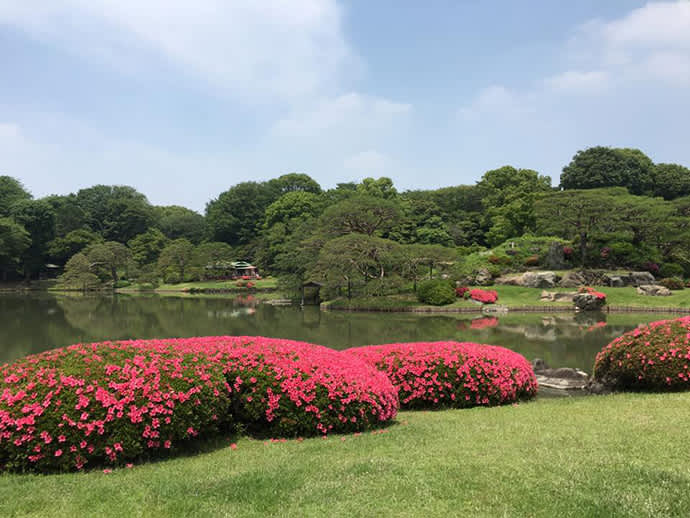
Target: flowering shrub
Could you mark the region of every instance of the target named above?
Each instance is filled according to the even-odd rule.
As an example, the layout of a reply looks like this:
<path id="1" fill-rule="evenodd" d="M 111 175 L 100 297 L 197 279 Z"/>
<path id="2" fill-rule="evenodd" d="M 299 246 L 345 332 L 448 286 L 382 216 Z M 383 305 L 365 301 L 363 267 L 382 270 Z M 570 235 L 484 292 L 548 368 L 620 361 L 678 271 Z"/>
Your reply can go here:
<path id="1" fill-rule="evenodd" d="M 0 468 L 43 471 L 78 469 L 93 463 L 120 464 L 131 458 L 162 456 L 188 438 L 215 433 L 228 417 L 229 397 L 221 367 L 198 358 L 173 352 L 164 343 L 154 342 L 145 344 L 107 343 L 76 345 L 31 356 L 14 363 L 0 366 Z"/>
<path id="2" fill-rule="evenodd" d="M 359 360 L 324 347 L 298 342 L 257 337 L 205 337 L 201 338 L 112 342 L 71 346 L 28 357 L 13 364 L 0 366 L 0 469 L 45 471 L 81 469 L 88 464 L 119 464 L 136 458 L 162 456 L 188 439 L 210 435 L 232 424 L 241 425 L 250 431 L 263 434 L 291 436 L 363 430 L 394 418 L 398 408 L 397 391 L 386 376 Z"/>
<path id="3" fill-rule="evenodd" d="M 570 259 L 572 257 L 574 250 L 571 246 L 564 246 L 563 249 L 563 253 L 566 259 Z"/>
<path id="4" fill-rule="evenodd" d="M 447 342 L 430 342 L 380 345 L 355 348 L 345 351 L 351 355 L 361 358 L 386 374 L 397 388 L 402 408 L 410 409 L 450 407 L 462 408 L 480 405 L 498 405 L 532 397 L 537 393 L 537 383 L 531 365 L 522 355 L 501 347 L 471 343 Z"/>
<path id="5" fill-rule="evenodd" d="M 597 291 L 590 287 L 582 287 L 578 288 L 578 293 L 584 293 L 589 294 L 594 296 L 598 299 L 604 301 L 606 300 L 606 294 L 605 294 L 601 292 Z"/>
<path id="6" fill-rule="evenodd" d="M 496 291 L 492 290 L 473 289 L 469 292 L 470 294 L 470 298 L 484 304 L 491 304 L 495 303 L 498 299 L 498 295 Z"/>
<path id="7" fill-rule="evenodd" d="M 647 271 L 651 273 L 656 276 L 660 273 L 660 268 L 658 264 L 650 261 L 644 264 L 643 268 Z"/>
<path id="8" fill-rule="evenodd" d="M 466 293 L 469 294 L 470 289 L 466 286 L 459 286 L 455 288 L 455 291 L 456 297 L 460 298 L 464 298 Z"/>
<path id="9" fill-rule="evenodd" d="M 672 320 L 658 321 L 642 326 L 615 339 L 598 353 L 594 367 L 594 378 L 615 389 L 646 390 L 664 390 L 669 391 L 690 389 L 690 316 Z"/>
<path id="10" fill-rule="evenodd" d="M 233 418 L 254 433 L 275 436 L 295 436 L 357 431 L 363 430 L 394 418 L 397 414 L 398 402 L 396 390 L 386 377 L 364 363 L 329 348 L 296 341 L 258 337 L 206 337 L 176 340 L 175 348 L 185 353 L 197 353 L 222 366 L 232 392 Z"/>

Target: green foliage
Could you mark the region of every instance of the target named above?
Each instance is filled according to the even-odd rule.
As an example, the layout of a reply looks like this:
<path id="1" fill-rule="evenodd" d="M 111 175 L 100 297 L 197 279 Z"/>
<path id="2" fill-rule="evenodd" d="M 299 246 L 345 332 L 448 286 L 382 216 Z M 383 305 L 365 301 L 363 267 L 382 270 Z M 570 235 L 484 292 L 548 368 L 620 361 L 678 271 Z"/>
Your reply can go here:
<path id="1" fill-rule="evenodd" d="M 204 217 L 196 212 L 181 206 L 159 206 L 154 208 L 156 225 L 165 236 L 169 239 L 185 238 L 194 244 L 198 244 L 206 233 L 206 226 Z"/>
<path id="2" fill-rule="evenodd" d="M 625 187 L 633 194 L 645 194 L 651 191 L 653 183 L 654 164 L 645 154 L 636 149 L 618 149 L 598 146 L 577 152 L 568 166 L 564 167 L 561 177 L 561 188 L 566 189 L 593 189 L 607 187 Z"/>
<path id="3" fill-rule="evenodd" d="M 139 266 L 157 262 L 162 251 L 168 243 L 168 239 L 161 231 L 156 228 L 151 228 L 144 233 L 138 235 L 131 239 L 128 243 L 130 249 L 134 260 Z"/>
<path id="4" fill-rule="evenodd" d="M 126 267 L 131 256 L 131 251 L 122 243 L 111 241 L 95 244 L 88 248 L 87 255 L 91 271 L 97 275 L 103 280 L 107 279 L 111 280 L 113 284 L 117 282 L 118 278 L 118 269 Z"/>
<path id="5" fill-rule="evenodd" d="M 678 277 L 682 278 L 684 274 L 684 270 L 682 266 L 674 263 L 665 263 L 660 266 L 659 273 L 662 277 L 666 278 L 671 277 Z"/>
<path id="6" fill-rule="evenodd" d="M 17 271 L 20 265 L 25 252 L 31 245 L 31 239 L 29 233 L 19 224 L 10 218 L 0 217 L 0 271 L 2 280 L 6 280 L 8 273 L 13 273 Z"/>
<path id="7" fill-rule="evenodd" d="M 84 291 L 100 288 L 101 282 L 98 276 L 92 272 L 91 264 L 88 258 L 83 253 L 76 253 L 68 260 L 64 271 L 59 280 L 59 286 L 68 289 L 78 289 Z"/>
<path id="8" fill-rule="evenodd" d="M 26 248 L 21 258 L 23 271 L 27 279 L 41 271 L 44 266 L 48 253 L 49 242 L 54 238 L 55 213 L 52 208 L 46 201 L 24 199 L 14 203 L 11 209 L 11 217 L 28 232 L 31 240 L 30 246 Z"/>
<path id="9" fill-rule="evenodd" d="M 668 278 L 664 278 L 659 281 L 659 285 L 660 284 L 670 290 L 677 291 L 685 289 L 685 284 L 682 278 L 674 277 L 670 277 Z"/>
<path id="10" fill-rule="evenodd" d="M 0 217 L 6 217 L 10 215 L 12 210 L 12 207 L 16 202 L 24 200 L 29 200 L 33 197 L 31 195 L 18 180 L 9 176 L 0 176 Z"/>
<path id="11" fill-rule="evenodd" d="M 685 196 L 690 195 L 690 169 L 678 164 L 662 164 L 655 164 L 653 175 L 654 181 L 653 196 L 660 196 L 667 200 L 670 200 Z"/>
<path id="12" fill-rule="evenodd" d="M 290 173 L 281 176 L 268 182 L 268 186 L 275 191 L 276 197 L 292 192 L 306 192 L 316 194 L 321 194 L 321 188 L 319 184 L 308 175 L 300 173 Z"/>
<path id="13" fill-rule="evenodd" d="M 453 283 L 446 280 L 434 279 L 426 280 L 420 283 L 417 292 L 418 300 L 422 303 L 436 306 L 440 306 L 450 304 L 454 302 L 456 297 Z"/>
<path id="14" fill-rule="evenodd" d="M 398 194 L 391 179 L 386 177 L 381 177 L 377 179 L 369 177 L 362 180 L 362 182 L 356 187 L 357 191 L 360 195 L 383 199 L 392 199 L 396 198 Z"/>
<path id="15" fill-rule="evenodd" d="M 356 196 L 344 200 L 327 208 L 323 213 L 320 219 L 320 228 L 326 233 L 334 236 L 355 233 L 364 234 L 369 236 L 378 235 L 385 236 L 394 226 L 400 222 L 401 215 L 399 202 L 383 198 L 377 198 L 369 196 Z"/>
<path id="16" fill-rule="evenodd" d="M 86 228 L 81 228 L 68 233 L 63 237 L 58 237 L 49 243 L 48 254 L 51 259 L 59 264 L 65 264 L 69 258 L 93 244 L 102 242 L 103 238 L 98 234 Z"/>
<path id="17" fill-rule="evenodd" d="M 170 242 L 162 251 L 158 260 L 158 266 L 162 273 L 165 282 L 176 283 L 185 281 L 185 272 L 192 262 L 193 259 L 194 247 L 188 240 L 182 238 Z"/>

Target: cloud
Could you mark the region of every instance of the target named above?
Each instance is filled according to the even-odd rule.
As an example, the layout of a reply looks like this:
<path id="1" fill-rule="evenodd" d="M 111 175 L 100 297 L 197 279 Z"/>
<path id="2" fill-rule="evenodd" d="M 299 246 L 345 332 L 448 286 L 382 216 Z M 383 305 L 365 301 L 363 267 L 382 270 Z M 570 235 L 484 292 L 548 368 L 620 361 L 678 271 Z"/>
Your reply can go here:
<path id="1" fill-rule="evenodd" d="M 35 0 L 30 2 L 0 2 L 0 22 L 20 28 L 33 36 L 108 65 L 127 69 L 144 54 L 179 68 L 186 75 L 198 78 L 223 91 L 254 99 L 271 98 L 289 99 L 312 94 L 336 85 L 342 74 L 357 62 L 343 35 L 341 11 L 335 0 L 184 0 Z M 146 74 L 147 64 L 141 63 L 136 72 Z"/>
<path id="2" fill-rule="evenodd" d="M 599 93 L 608 86 L 610 78 L 608 73 L 604 71 L 587 71 L 585 72 L 570 70 L 554 76 L 546 78 L 544 81 L 545 86 L 549 89 L 566 93 Z"/>

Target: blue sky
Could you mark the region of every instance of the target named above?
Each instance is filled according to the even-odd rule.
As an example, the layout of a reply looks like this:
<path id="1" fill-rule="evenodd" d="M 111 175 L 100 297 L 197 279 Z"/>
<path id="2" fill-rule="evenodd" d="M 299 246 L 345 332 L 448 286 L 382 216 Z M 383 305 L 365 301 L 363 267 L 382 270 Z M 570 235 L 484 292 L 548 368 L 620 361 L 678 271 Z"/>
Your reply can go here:
<path id="1" fill-rule="evenodd" d="M 31 2 L 0 0 L 0 173 L 17 177 L 37 196 L 75 191 L 98 183 L 133 185 L 157 204 L 180 204 L 202 212 L 206 202 L 239 181 L 268 179 L 289 172 L 306 172 L 326 187 L 371 176 L 390 176 L 400 190 L 473 183 L 487 170 L 506 164 L 535 169 L 555 179 L 576 151 L 596 144 L 640 148 L 656 161 L 690 164 L 687 123 L 690 118 L 690 2 L 611 0 L 552 1 L 410 0 L 240 0 L 147 0 L 35 0 Z"/>

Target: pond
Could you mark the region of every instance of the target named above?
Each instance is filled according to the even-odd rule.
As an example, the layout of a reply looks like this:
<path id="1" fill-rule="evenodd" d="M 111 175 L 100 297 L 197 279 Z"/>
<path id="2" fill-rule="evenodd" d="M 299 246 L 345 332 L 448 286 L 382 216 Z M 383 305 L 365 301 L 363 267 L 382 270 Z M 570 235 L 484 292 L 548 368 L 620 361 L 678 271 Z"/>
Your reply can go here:
<path id="1" fill-rule="evenodd" d="M 490 316 L 435 314 L 323 312 L 316 307 L 278 307 L 219 296 L 193 297 L 187 296 L 127 295 L 103 296 L 55 295 L 45 294 L 0 294 L 0 363 L 8 362 L 28 354 L 75 343 L 119 339 L 181 337 L 212 335 L 255 335 L 302 340 L 338 349 L 369 344 L 412 341 L 459 340 L 501 345 L 522 353 L 530 360 L 541 356 L 553 367 L 578 367 L 590 373 L 597 352 L 613 338 L 643 323 L 665 318 L 657 314 L 555 314 L 543 315 L 514 313 L 495 317 Z"/>

